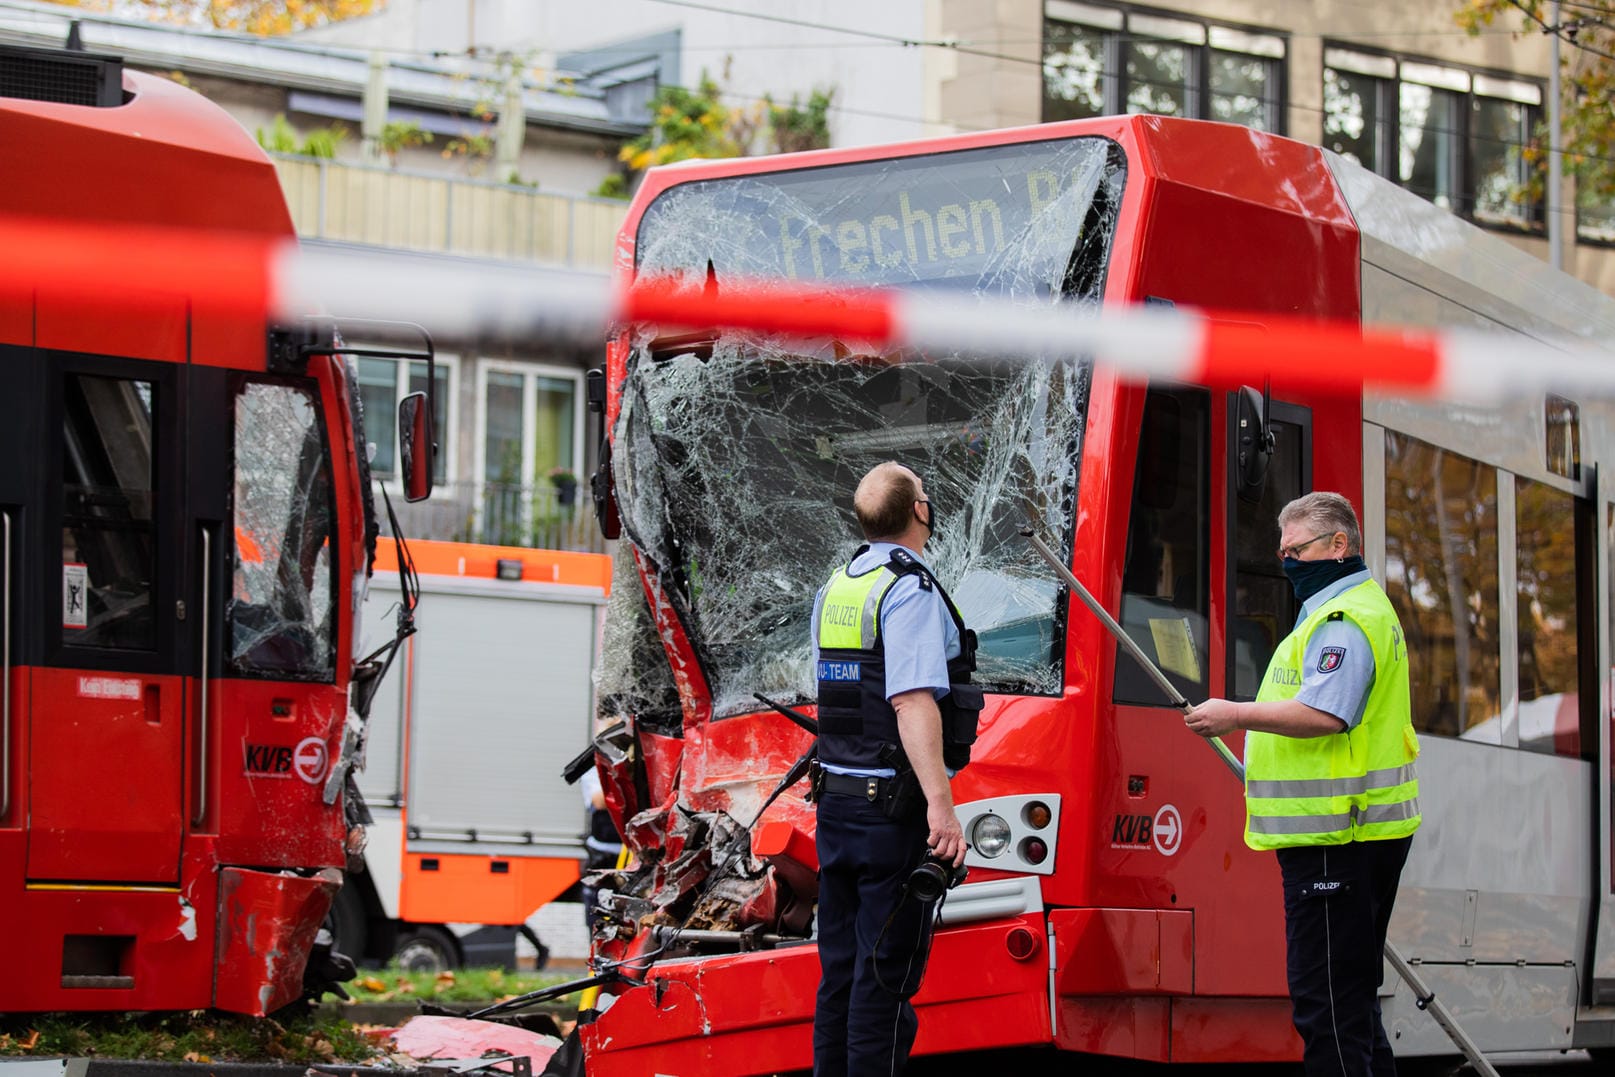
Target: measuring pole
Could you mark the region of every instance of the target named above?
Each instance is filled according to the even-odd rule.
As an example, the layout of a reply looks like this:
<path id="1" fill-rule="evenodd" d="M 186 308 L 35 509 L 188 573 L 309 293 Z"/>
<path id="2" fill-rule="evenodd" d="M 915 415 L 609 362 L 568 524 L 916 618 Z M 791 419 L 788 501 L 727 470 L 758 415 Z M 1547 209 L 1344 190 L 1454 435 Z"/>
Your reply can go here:
<path id="1" fill-rule="evenodd" d="M 1155 682 L 1177 708 L 1187 715 L 1193 708 L 1166 676 L 1080 582 L 1066 564 L 1028 527 L 1020 532 L 1041 556 Z M 1413 993 L 1416 1007 L 1430 1014 L 1479 1074 L 1485 1077 L 1499 1077 L 1497 1072 L 1414 968 L 1387 937 L 1383 954 Z M 1232 773 L 1243 783 L 1245 775 L 1244 766 L 1218 736 L 1205 739 Z"/>

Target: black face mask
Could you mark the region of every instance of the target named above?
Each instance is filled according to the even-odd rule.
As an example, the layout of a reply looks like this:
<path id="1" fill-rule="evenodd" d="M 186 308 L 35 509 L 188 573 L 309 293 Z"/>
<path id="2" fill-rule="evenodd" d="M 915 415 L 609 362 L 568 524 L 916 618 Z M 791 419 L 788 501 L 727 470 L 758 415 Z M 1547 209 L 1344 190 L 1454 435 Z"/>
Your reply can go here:
<path id="1" fill-rule="evenodd" d="M 927 515 L 925 519 L 919 521 L 927 528 L 928 538 L 935 535 L 937 516 L 937 510 L 934 501 L 927 500 L 923 503 L 927 505 Z M 919 516 L 916 510 L 915 515 L 918 520 Z"/>
<path id="2" fill-rule="evenodd" d="M 1366 565 L 1361 556 L 1352 556 L 1339 561 L 1332 560 L 1304 561 L 1293 557 L 1283 559 L 1283 569 L 1299 601 L 1304 602 L 1332 583 L 1365 569 Z"/>

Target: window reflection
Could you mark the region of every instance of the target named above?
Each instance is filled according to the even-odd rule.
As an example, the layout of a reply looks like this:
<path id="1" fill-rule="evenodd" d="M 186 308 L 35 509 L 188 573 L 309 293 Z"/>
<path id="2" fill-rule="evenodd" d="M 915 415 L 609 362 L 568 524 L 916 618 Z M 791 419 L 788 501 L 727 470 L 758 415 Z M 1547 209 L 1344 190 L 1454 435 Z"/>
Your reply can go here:
<path id="1" fill-rule="evenodd" d="M 1195 114 L 1190 98 L 1191 53 L 1189 47 L 1175 43 L 1135 39 L 1127 45 L 1125 51 L 1125 69 L 1128 82 L 1125 111 L 1130 114 L 1149 113 L 1171 116 L 1191 116 Z"/>
<path id="2" fill-rule="evenodd" d="M 1207 699 L 1208 556 L 1207 552 L 1209 467 L 1207 457 L 1209 397 L 1203 390 L 1151 390 L 1148 395 L 1139 440 L 1121 606 L 1123 628 L 1187 699 L 1194 703 Z M 1114 697 L 1118 702 L 1170 706 L 1161 689 L 1131 657 L 1118 650 Z"/>
<path id="3" fill-rule="evenodd" d="M 1386 589 L 1407 636 L 1411 660 L 1414 725 L 1421 731 L 1501 744 L 1499 604 L 1496 473 L 1493 468 L 1387 429 L 1385 491 Z"/>
<path id="4" fill-rule="evenodd" d="M 1516 543 L 1519 712 L 1519 744 L 1524 749 L 1571 756 L 1580 754 L 1576 584 L 1575 505 L 1573 495 L 1527 479 L 1516 478 Z"/>
<path id="5" fill-rule="evenodd" d="M 1105 110 L 1104 64 L 1105 42 L 1103 32 L 1082 26 L 1051 21 L 1046 23 L 1043 66 L 1044 90 L 1043 120 L 1048 121 L 1079 119 L 1102 115 Z"/>
<path id="6" fill-rule="evenodd" d="M 1534 216 L 1533 203 L 1527 200 L 1530 170 L 1524 153 L 1531 136 L 1531 116 L 1527 106 L 1513 101 L 1475 97 L 1471 109 L 1469 142 L 1472 179 L 1473 213 L 1478 219 L 1528 225 Z"/>
<path id="7" fill-rule="evenodd" d="M 1214 51 L 1209 56 L 1210 119 L 1234 123 L 1265 131 L 1274 129 L 1273 117 L 1277 115 L 1275 64 L 1269 59 L 1237 53 Z"/>
<path id="8" fill-rule="evenodd" d="M 1386 80 L 1356 73 L 1324 69 L 1324 143 L 1331 149 L 1357 164 L 1376 172 L 1381 170 L 1379 149 L 1382 127 L 1388 117 L 1382 107 Z"/>
<path id="9" fill-rule="evenodd" d="M 1458 184 L 1458 133 L 1457 108 L 1460 94 L 1404 81 L 1400 86 L 1399 179 L 1410 190 L 1444 208 L 1454 208 Z"/>

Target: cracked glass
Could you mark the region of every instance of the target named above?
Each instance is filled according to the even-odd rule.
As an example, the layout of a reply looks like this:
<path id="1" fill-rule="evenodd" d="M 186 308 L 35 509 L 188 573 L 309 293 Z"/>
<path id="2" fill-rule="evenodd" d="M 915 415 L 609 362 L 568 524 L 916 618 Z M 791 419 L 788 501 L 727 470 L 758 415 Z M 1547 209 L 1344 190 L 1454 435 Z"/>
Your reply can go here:
<path id="1" fill-rule="evenodd" d="M 898 459 L 920 474 L 942 522 L 925 555 L 980 638 L 977 681 L 998 692 L 1054 693 L 1062 684 L 1063 590 L 1018 531 L 1029 525 L 1056 549 L 1068 549 L 1089 367 L 1027 355 L 986 362 L 953 354 L 875 353 L 850 341 L 788 341 L 754 334 L 726 333 L 679 341 L 636 339 L 614 434 L 617 491 L 626 533 L 653 566 L 704 667 L 716 716 L 757 710 L 754 691 L 793 701 L 812 699 L 810 616 L 816 590 L 861 542 L 849 503 L 858 478 L 880 461 Z M 899 286 L 1045 302 L 1093 303 L 1101 292 L 1124 175 L 1121 153 L 1108 139 L 1081 138 L 690 183 L 668 190 L 644 214 L 638 237 L 639 274 L 723 289 L 724 281 L 774 278 Z"/>
<path id="2" fill-rule="evenodd" d="M 334 675 L 332 504 L 331 472 L 315 392 L 300 385 L 247 381 L 235 401 L 234 566 L 231 596 L 226 606 L 228 663 L 233 672 L 248 675 L 330 680 Z"/>

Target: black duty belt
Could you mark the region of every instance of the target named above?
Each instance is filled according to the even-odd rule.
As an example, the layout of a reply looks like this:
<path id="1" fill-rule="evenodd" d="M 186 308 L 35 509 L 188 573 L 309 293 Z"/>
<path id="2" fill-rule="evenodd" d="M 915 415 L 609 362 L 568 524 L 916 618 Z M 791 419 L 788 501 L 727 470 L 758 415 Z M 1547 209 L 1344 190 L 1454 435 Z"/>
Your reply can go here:
<path id="1" fill-rule="evenodd" d="M 864 797 L 872 802 L 886 796 L 892 778 L 841 774 L 825 770 L 823 774 L 823 789 L 827 792 Z"/>

